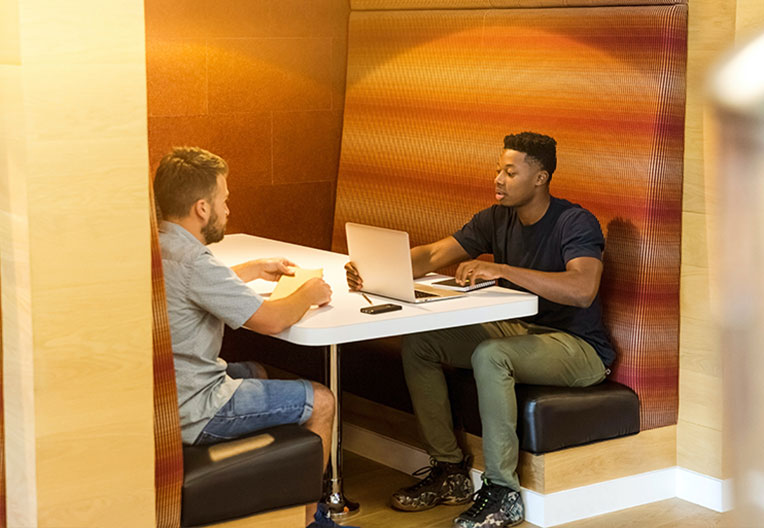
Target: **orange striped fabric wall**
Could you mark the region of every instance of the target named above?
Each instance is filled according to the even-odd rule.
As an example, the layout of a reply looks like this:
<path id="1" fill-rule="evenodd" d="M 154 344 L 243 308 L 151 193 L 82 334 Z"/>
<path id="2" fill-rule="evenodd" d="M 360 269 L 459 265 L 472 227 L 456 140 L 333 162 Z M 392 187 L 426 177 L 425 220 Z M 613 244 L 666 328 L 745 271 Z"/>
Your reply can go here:
<path id="1" fill-rule="evenodd" d="M 176 528 L 180 526 L 181 499 L 181 491 L 183 480 L 183 461 L 174 366 L 165 292 L 160 248 L 158 238 L 158 226 L 153 195 L 153 188 L 149 183 L 150 204 L 152 300 L 153 323 L 152 327 L 153 349 L 155 471 L 156 513 L 156 528 Z"/>
<path id="2" fill-rule="evenodd" d="M 356 10 L 387 10 L 446 9 L 511 8 L 561 7 L 606 6 L 646 5 L 655 4 L 673 4 L 685 2 L 674 0 L 351 0 L 351 9 Z"/>
<path id="3" fill-rule="evenodd" d="M 505 133 L 533 130 L 554 136 L 558 142 L 558 167 L 551 184 L 552 193 L 583 205 L 596 214 L 607 237 L 602 293 L 606 308 L 605 319 L 619 354 L 613 377 L 637 390 L 641 400 L 643 429 L 676 423 L 677 409 L 680 239 L 687 6 L 677 5 L 621 7 L 415 11 L 356 11 L 351 14 L 344 124 L 332 249 L 345 252 L 344 222 L 357 221 L 409 231 L 413 245 L 450 235 L 479 210 L 492 204 L 494 170 Z M 370 8 L 383 2 L 354 0 L 353 8 Z M 450 2 L 420 2 L 423 6 Z"/>

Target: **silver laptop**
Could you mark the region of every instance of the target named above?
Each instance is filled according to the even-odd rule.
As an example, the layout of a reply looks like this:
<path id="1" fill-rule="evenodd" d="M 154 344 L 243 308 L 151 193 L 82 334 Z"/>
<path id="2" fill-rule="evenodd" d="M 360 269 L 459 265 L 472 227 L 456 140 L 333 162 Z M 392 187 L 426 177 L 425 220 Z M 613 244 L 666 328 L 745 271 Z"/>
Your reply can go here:
<path id="1" fill-rule="evenodd" d="M 356 267 L 363 281 L 362 291 L 411 303 L 421 303 L 463 296 L 463 293 L 416 283 L 413 280 L 409 239 L 407 232 L 347 222 L 345 226 L 350 260 Z"/>

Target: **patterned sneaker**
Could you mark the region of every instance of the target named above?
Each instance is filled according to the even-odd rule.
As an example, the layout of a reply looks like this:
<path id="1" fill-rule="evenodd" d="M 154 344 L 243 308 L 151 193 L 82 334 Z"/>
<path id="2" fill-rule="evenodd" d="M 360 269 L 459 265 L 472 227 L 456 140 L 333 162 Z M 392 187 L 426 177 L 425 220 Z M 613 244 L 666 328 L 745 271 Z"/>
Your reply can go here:
<path id="1" fill-rule="evenodd" d="M 463 528 L 500 528 L 514 526 L 523 522 L 524 516 L 524 511 L 522 499 L 520 493 L 510 488 L 493 484 L 483 477 L 483 484 L 481 488 L 475 495 L 474 504 L 466 511 L 454 519 L 454 527 Z"/>
<path id="2" fill-rule="evenodd" d="M 453 505 L 467 503 L 472 499 L 473 487 L 469 472 L 471 456 L 467 456 L 461 463 L 453 463 L 439 462 L 431 458 L 430 465 L 422 468 L 413 473 L 414 476 L 424 475 L 424 478 L 414 485 L 400 489 L 393 493 L 391 501 L 394 508 L 405 511 L 421 511 L 429 509 L 439 504 Z"/>

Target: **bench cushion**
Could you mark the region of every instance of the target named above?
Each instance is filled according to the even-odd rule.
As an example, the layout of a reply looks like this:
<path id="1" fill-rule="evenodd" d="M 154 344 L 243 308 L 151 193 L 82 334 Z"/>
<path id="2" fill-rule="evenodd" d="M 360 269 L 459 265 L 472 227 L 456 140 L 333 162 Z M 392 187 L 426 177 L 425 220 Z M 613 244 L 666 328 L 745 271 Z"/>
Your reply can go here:
<path id="1" fill-rule="evenodd" d="M 575 388 L 523 385 L 517 385 L 518 408 L 523 412 L 518 417 L 518 433 L 522 449 L 534 453 L 543 453 L 602 440 L 638 433 L 640 429 L 639 414 L 639 401 L 635 392 L 624 385 L 611 381 L 606 381 L 601 384 L 585 388 Z"/>
<path id="2" fill-rule="evenodd" d="M 518 415 L 517 430 L 521 449 L 538 454 L 589 443 L 638 433 L 640 429 L 640 401 L 633 390 L 617 382 L 607 380 L 599 385 L 585 388 L 573 388 L 517 384 L 516 388 Z M 345 345 L 343 349 L 343 386 L 346 391 L 406 412 L 413 412 L 403 377 L 399 339 L 385 339 L 361 343 Z M 456 427 L 478 436 L 483 435 L 478 408 L 477 391 L 472 371 L 467 369 L 445 368 L 455 428 Z"/>
<path id="3" fill-rule="evenodd" d="M 210 446 L 185 446 L 183 450 L 185 477 L 184 476 L 181 521 L 183 527 L 201 525 L 254 514 L 266 510 L 298 505 L 316 501 L 320 498 L 322 490 L 322 447 L 320 437 L 304 428 L 296 425 L 285 425 L 263 430 L 244 438 Z"/>
<path id="4" fill-rule="evenodd" d="M 518 433 L 521 449 L 534 453 L 542 453 L 636 433 L 640 430 L 640 404 L 636 393 L 625 385 L 608 380 L 601 384 L 586 388 L 573 388 L 521 385 L 516 386 L 518 405 Z M 404 377 L 400 354 L 401 339 L 397 337 L 342 345 L 342 386 L 344 391 L 405 412 L 414 413 Z M 232 331 L 227 330 L 224 346 L 225 356 L 232 360 L 242 360 L 248 354 L 253 354 L 258 360 L 299 375 L 321 381 L 323 373 L 323 353 L 318 349 L 290 344 L 277 339 L 264 337 L 245 330 Z M 482 433 L 475 382 L 470 369 L 445 368 L 455 427 L 478 436 Z"/>

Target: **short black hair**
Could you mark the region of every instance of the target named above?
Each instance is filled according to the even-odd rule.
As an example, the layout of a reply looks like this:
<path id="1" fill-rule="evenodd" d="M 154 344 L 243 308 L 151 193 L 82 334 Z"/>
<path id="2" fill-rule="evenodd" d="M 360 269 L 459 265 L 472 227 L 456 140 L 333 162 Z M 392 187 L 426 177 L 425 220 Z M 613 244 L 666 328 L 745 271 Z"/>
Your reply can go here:
<path id="1" fill-rule="evenodd" d="M 546 135 L 526 131 L 518 134 L 513 134 L 505 136 L 504 141 L 504 150 L 513 150 L 525 153 L 527 157 L 531 158 L 540 164 L 543 170 L 547 171 L 549 175 L 549 181 L 556 168 L 556 142 L 554 138 Z"/>
<path id="2" fill-rule="evenodd" d="M 227 176 L 228 166 L 226 162 L 218 156 L 198 147 L 174 147 L 171 152 L 163 157 L 157 169 L 153 184 L 156 204 L 162 218 L 182 218 L 189 214 L 191 206 L 200 199 L 213 200 L 217 186 L 217 175 Z"/>

